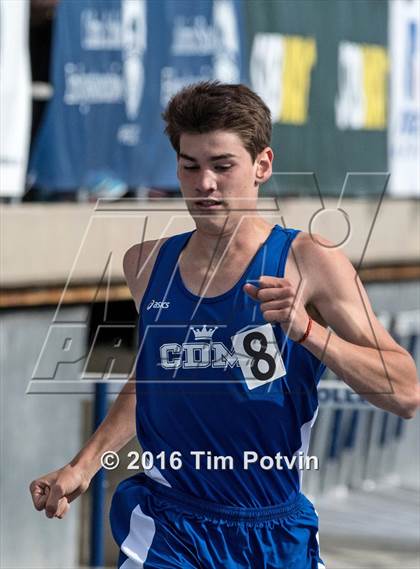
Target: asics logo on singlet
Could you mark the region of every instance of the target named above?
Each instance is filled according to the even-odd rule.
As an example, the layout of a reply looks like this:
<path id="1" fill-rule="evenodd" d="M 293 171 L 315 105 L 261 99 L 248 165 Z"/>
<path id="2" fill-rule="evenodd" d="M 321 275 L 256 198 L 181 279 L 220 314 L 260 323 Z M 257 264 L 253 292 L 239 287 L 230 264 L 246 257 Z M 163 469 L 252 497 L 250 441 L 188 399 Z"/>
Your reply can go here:
<path id="1" fill-rule="evenodd" d="M 154 309 L 165 309 L 169 308 L 170 304 L 170 302 L 168 301 L 160 301 L 152 300 L 147 306 L 147 310 Z"/>

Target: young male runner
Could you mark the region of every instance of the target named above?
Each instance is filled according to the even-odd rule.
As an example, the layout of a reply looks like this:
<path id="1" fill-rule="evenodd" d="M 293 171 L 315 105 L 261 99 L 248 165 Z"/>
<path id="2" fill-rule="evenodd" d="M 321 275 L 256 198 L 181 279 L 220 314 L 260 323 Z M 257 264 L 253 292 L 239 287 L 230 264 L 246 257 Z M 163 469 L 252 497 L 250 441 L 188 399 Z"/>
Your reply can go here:
<path id="1" fill-rule="evenodd" d="M 316 385 L 326 365 L 373 404 L 406 418 L 413 416 L 420 400 L 415 365 L 410 355 L 394 341 L 377 320 L 355 270 L 343 253 L 322 237 L 268 223 L 257 212 L 258 189 L 272 174 L 271 125 L 270 112 L 262 100 L 245 86 L 202 83 L 185 88 L 171 100 L 164 115 L 169 137 L 178 157 L 178 173 L 181 189 L 197 228 L 193 231 L 133 246 L 124 257 L 124 272 L 139 313 L 139 348 L 135 381 L 128 381 L 104 422 L 70 464 L 31 483 L 31 491 L 36 509 L 45 509 L 48 517 L 64 517 L 70 502 L 87 489 L 105 450 L 117 451 L 137 433 L 143 451 L 150 451 L 149 469 L 120 483 L 112 501 L 111 528 L 121 551 L 119 567 L 154 569 L 244 568 L 313 569 L 323 567 L 317 542 L 318 520 L 312 505 L 300 492 L 300 474 L 296 466 L 289 468 L 278 456 L 291 458 L 308 450 L 310 430 L 317 413 Z"/>

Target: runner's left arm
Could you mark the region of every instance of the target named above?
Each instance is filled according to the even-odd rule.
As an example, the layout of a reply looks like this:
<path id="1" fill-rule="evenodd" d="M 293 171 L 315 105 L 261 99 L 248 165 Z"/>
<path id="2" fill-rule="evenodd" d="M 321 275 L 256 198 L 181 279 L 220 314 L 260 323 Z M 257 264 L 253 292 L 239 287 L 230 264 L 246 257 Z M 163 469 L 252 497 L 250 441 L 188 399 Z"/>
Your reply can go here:
<path id="1" fill-rule="evenodd" d="M 319 236 L 314 236 L 316 240 L 311 239 L 311 244 L 307 241 L 305 248 L 301 247 L 300 266 L 303 270 L 303 279 L 308 281 L 309 301 L 319 313 L 331 330 L 313 321 L 311 332 L 303 344 L 306 348 L 319 358 L 341 379 L 372 404 L 406 418 L 413 417 L 420 403 L 420 387 L 414 360 L 408 352 L 396 342 L 382 325 L 374 313 L 365 289 L 352 264 L 340 249 L 331 247 L 331 243 Z M 316 243 L 318 239 L 323 245 Z"/>

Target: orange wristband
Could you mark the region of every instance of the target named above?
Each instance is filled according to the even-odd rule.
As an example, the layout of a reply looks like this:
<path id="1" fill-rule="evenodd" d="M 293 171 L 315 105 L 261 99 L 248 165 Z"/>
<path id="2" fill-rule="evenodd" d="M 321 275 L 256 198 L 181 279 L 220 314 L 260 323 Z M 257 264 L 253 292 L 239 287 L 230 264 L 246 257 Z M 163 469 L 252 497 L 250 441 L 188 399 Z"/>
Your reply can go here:
<path id="1" fill-rule="evenodd" d="M 305 341 L 309 334 L 311 330 L 312 324 L 312 319 L 309 315 L 309 320 L 306 331 L 305 332 L 301 339 L 300 339 L 295 342 L 300 343 L 301 343 Z"/>

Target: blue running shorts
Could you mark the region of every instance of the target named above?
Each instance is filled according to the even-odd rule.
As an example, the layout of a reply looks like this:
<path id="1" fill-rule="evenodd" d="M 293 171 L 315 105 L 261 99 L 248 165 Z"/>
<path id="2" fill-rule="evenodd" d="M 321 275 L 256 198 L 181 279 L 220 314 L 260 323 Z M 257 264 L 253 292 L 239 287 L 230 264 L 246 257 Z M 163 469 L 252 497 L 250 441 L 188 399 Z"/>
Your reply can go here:
<path id="1" fill-rule="evenodd" d="M 113 497 L 110 514 L 111 530 L 120 550 L 118 565 L 120 569 L 311 569 L 323 569 L 324 565 L 319 556 L 318 533 L 318 519 L 313 506 L 302 493 L 291 502 L 274 507 L 254 508 L 243 508 L 224 506 L 191 496 L 155 481 L 142 472 L 121 482 Z"/>

